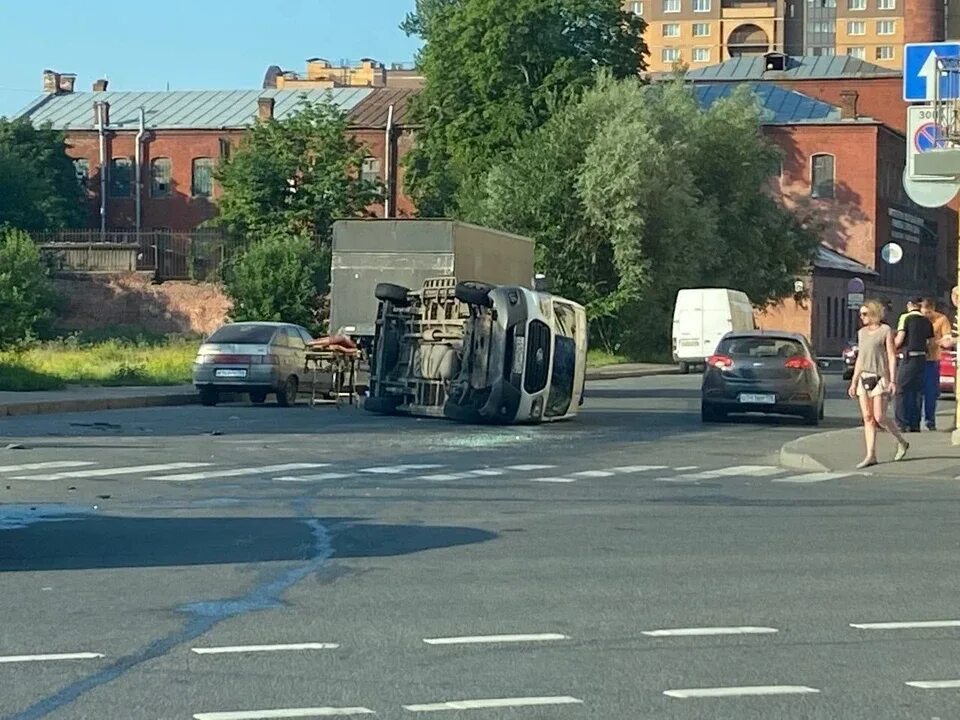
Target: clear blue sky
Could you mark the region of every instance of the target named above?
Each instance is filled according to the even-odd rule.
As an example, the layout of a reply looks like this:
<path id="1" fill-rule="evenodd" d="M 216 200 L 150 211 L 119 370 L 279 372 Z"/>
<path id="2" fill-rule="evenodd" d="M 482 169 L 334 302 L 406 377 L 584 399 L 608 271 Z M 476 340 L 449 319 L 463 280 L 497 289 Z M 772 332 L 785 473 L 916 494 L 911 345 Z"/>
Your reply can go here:
<path id="1" fill-rule="evenodd" d="M 267 66 L 277 64 L 286 70 L 303 71 L 308 57 L 323 57 L 334 61 L 372 57 L 387 63 L 412 61 L 419 44 L 417 38 L 408 38 L 398 27 L 415 0 L 229 0 L 169 0 L 157 2 L 106 0 L 54 0 L 9 1 L 0 14 L 0 115 L 12 116 L 41 94 L 42 70 L 77 73 L 77 90 L 89 90 L 97 77 L 109 77 L 111 90 L 151 90 L 176 89 L 259 89 Z"/>

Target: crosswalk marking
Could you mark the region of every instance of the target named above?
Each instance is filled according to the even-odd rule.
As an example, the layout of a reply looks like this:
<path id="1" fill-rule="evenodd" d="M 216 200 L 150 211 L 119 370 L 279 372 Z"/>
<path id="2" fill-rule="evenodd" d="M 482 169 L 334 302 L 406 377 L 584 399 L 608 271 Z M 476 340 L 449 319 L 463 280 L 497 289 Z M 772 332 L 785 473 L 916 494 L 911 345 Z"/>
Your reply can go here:
<path id="1" fill-rule="evenodd" d="M 481 476 L 481 477 L 488 476 L 492 477 L 495 476 L 500 476 L 505 474 L 505 470 L 493 468 L 485 468 L 474 470 L 469 472 L 470 475 Z"/>
<path id="2" fill-rule="evenodd" d="M 179 462 L 175 463 L 157 464 L 71 471 L 46 475 L 16 476 L 13 478 L 19 480 L 50 481 L 68 479 L 85 479 L 147 473 L 210 466 L 212 463 L 198 462 Z"/>
<path id="3" fill-rule="evenodd" d="M 617 473 L 629 474 L 636 473 L 641 473 L 650 471 L 665 470 L 669 466 L 659 465 L 635 465 L 631 466 L 624 466 L 611 468 L 611 470 Z"/>
<path id="4" fill-rule="evenodd" d="M 600 478 L 613 476 L 615 473 L 610 471 L 602 470 L 589 470 L 587 471 L 576 472 L 572 474 L 577 477 Z"/>
<path id="5" fill-rule="evenodd" d="M 231 477 L 238 477 L 299 470 L 327 467 L 330 463 L 286 463 L 288 464 L 273 465 L 258 467 L 223 470 L 216 470 L 191 473 L 155 476 L 148 478 L 150 480 L 181 481 L 200 480 Z"/>
<path id="6" fill-rule="evenodd" d="M 529 478 L 529 481 L 533 482 L 546 483 L 571 483 L 575 482 L 575 478 L 553 477 L 540 477 L 538 478 Z"/>
<path id="7" fill-rule="evenodd" d="M 50 470 L 83 467 L 98 464 L 92 461 L 51 461 L 49 462 L 42 462 L 14 465 L 0 466 L 0 473 L 21 472 L 35 470 Z"/>
<path id="8" fill-rule="evenodd" d="M 355 476 L 350 473 L 343 473 L 330 472 L 324 473 L 296 476 L 282 476 L 273 478 L 274 481 L 283 482 L 318 482 L 322 481 L 344 479 Z"/>
<path id="9" fill-rule="evenodd" d="M 461 473 L 462 474 L 440 474 L 427 476 L 423 476 L 417 479 L 424 481 L 431 481 L 440 482 L 457 480 L 466 478 L 467 476 Z"/>
<path id="10" fill-rule="evenodd" d="M 800 484 L 821 482 L 849 477 L 853 474 L 849 473 L 833 472 L 820 472 L 818 473 L 810 473 L 785 477 L 773 478 L 771 482 L 778 483 L 795 483 Z"/>
<path id="11" fill-rule="evenodd" d="M 444 466 L 437 464 L 408 464 L 406 465 L 382 466 L 363 468 L 358 472 L 373 474 L 377 474 L 396 475 L 411 471 L 417 471 L 437 469 Z"/>
<path id="12" fill-rule="evenodd" d="M 521 464 L 517 465 L 508 466 L 504 469 L 524 472 L 529 471 L 548 470 L 556 467 L 555 465 L 541 464 Z"/>

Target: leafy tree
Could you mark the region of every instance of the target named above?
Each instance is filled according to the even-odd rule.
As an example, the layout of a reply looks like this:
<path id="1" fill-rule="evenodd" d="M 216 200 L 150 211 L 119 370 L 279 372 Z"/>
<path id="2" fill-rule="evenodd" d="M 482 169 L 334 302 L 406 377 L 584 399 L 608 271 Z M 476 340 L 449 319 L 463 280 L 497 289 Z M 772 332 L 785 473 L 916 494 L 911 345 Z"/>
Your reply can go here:
<path id="1" fill-rule="evenodd" d="M 8 224 L 28 230 L 44 230 L 83 226 L 86 218 L 85 200 L 82 189 L 77 181 L 73 162 L 67 154 L 65 135 L 49 126 L 36 128 L 26 119 L 8 120 L 0 117 L 0 224 Z"/>
<path id="2" fill-rule="evenodd" d="M 790 294 L 795 276 L 808 268 L 819 236 L 800 218 L 780 206 L 768 190 L 780 151 L 762 136 L 759 104 L 745 89 L 702 110 L 692 89 L 678 82 L 645 87 L 633 80 L 616 81 L 607 76 L 577 104 L 568 106 L 522 143 L 511 159 L 493 168 L 465 208 L 469 219 L 536 238 L 540 265 L 549 271 L 558 292 L 585 303 L 601 344 L 640 353 L 667 346 L 672 303 L 679 288 L 706 284 L 741 288 L 759 305 Z"/>
<path id="3" fill-rule="evenodd" d="M 329 284 L 329 252 L 326 246 L 317 242 L 314 236 L 303 234 L 292 236 L 281 229 L 254 243 L 226 268 L 224 275 L 226 289 L 234 304 L 232 314 L 234 321 L 278 321 L 295 323 L 314 330 L 320 327 L 321 299 Z"/>
<path id="4" fill-rule="evenodd" d="M 49 270 L 32 238 L 25 231 L 9 228 L 0 228 L 0 306 L 3 310 L 0 314 L 0 347 L 8 348 L 40 334 L 48 327 L 52 319 L 57 299 L 49 275 Z"/>
<path id="5" fill-rule="evenodd" d="M 413 101 L 412 113 L 423 124 L 416 146 L 407 159 L 407 188 L 423 216 L 456 215 L 460 191 L 479 181 L 493 163 L 514 148 L 525 134 L 539 127 L 563 104 L 592 85 L 597 69 L 606 69 L 616 77 L 636 77 L 645 66 L 644 20 L 622 9 L 620 0 L 420 0 L 402 27 L 410 34 L 419 35 L 425 42 L 417 62 L 426 79 L 426 89 Z"/>
<path id="6" fill-rule="evenodd" d="M 298 112 L 287 118 L 260 123 L 252 128 L 240 146 L 217 170 L 217 177 L 224 191 L 219 203 L 219 215 L 213 222 L 243 236 L 258 238 L 281 231 L 291 236 L 307 234 L 327 238 L 334 220 L 341 217 L 361 215 L 367 206 L 379 200 L 379 190 L 374 184 L 360 179 L 365 150 L 348 132 L 349 125 L 345 113 L 331 102 L 304 103 Z"/>

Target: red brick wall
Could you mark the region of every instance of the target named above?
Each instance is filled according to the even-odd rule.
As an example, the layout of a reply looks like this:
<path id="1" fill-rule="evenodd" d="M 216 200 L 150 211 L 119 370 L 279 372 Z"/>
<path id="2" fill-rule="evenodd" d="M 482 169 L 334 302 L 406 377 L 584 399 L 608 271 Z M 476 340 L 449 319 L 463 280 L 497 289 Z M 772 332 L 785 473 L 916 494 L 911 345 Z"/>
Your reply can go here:
<path id="1" fill-rule="evenodd" d="M 143 166 L 142 229 L 146 231 L 161 228 L 180 231 L 193 229 L 216 214 L 215 200 L 220 194 L 219 186 L 215 183 L 213 199 L 191 197 L 193 158 L 206 157 L 219 161 L 221 139 L 228 140 L 234 147 L 241 141 L 242 131 L 186 131 L 162 130 L 148 132 L 144 146 Z M 88 161 L 91 175 L 89 184 L 90 204 L 89 226 L 98 228 L 100 223 L 99 135 L 94 131 L 72 132 L 68 138 L 68 154 L 75 159 L 84 158 Z M 107 205 L 107 229 L 131 230 L 136 227 L 135 198 L 111 198 L 108 190 Z M 394 214 L 411 215 L 416 211 L 413 204 L 403 193 L 403 172 L 399 162 L 412 145 L 412 135 L 404 131 L 397 140 L 398 150 L 394 158 L 397 195 Z M 159 157 L 170 158 L 172 165 L 172 193 L 168 198 L 154 198 L 150 196 L 150 160 Z M 106 162 L 118 157 L 135 158 L 135 132 L 109 132 L 106 145 Z M 382 181 L 385 136 L 382 130 L 362 130 L 355 132 L 357 140 L 368 147 L 370 155 L 380 158 Z M 376 215 L 383 215 L 382 204 L 368 209 Z"/>
<path id="2" fill-rule="evenodd" d="M 944 0 L 909 0 L 909 11 L 904 12 L 904 43 L 940 41 L 944 39 L 945 28 L 944 23 Z"/>
<path id="3" fill-rule="evenodd" d="M 822 239 L 828 246 L 870 267 L 874 266 L 877 205 L 877 138 L 878 126 L 870 124 L 772 126 L 765 128 L 766 135 L 784 150 L 783 173 L 780 182 L 783 201 L 789 207 L 814 213 L 825 227 Z M 835 157 L 835 199 L 814 199 L 810 197 L 812 156 L 821 152 Z"/>
<path id="4" fill-rule="evenodd" d="M 856 90 L 858 94 L 858 115 L 873 118 L 902 133 L 906 132 L 907 104 L 903 100 L 903 80 L 899 77 L 871 78 L 851 78 L 808 80 L 777 81 L 777 85 L 811 96 L 833 105 L 840 107 L 840 93 L 845 90 Z"/>

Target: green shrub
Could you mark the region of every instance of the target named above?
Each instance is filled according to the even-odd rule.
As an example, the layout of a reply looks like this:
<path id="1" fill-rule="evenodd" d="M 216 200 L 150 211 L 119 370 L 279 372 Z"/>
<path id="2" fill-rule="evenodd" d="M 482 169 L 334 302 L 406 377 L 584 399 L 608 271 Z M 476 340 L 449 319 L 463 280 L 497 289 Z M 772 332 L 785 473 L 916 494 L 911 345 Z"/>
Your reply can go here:
<path id="1" fill-rule="evenodd" d="M 234 304 L 232 316 L 233 321 L 271 321 L 297 323 L 315 331 L 321 326 L 321 299 L 329 284 L 329 248 L 308 237 L 279 233 L 253 243 L 225 271 L 225 287 Z"/>
<path id="2" fill-rule="evenodd" d="M 52 320 L 57 298 L 50 280 L 49 269 L 32 239 L 26 232 L 10 228 L 2 228 L 0 232 L 0 347 L 9 348 L 39 335 L 48 329 Z"/>

